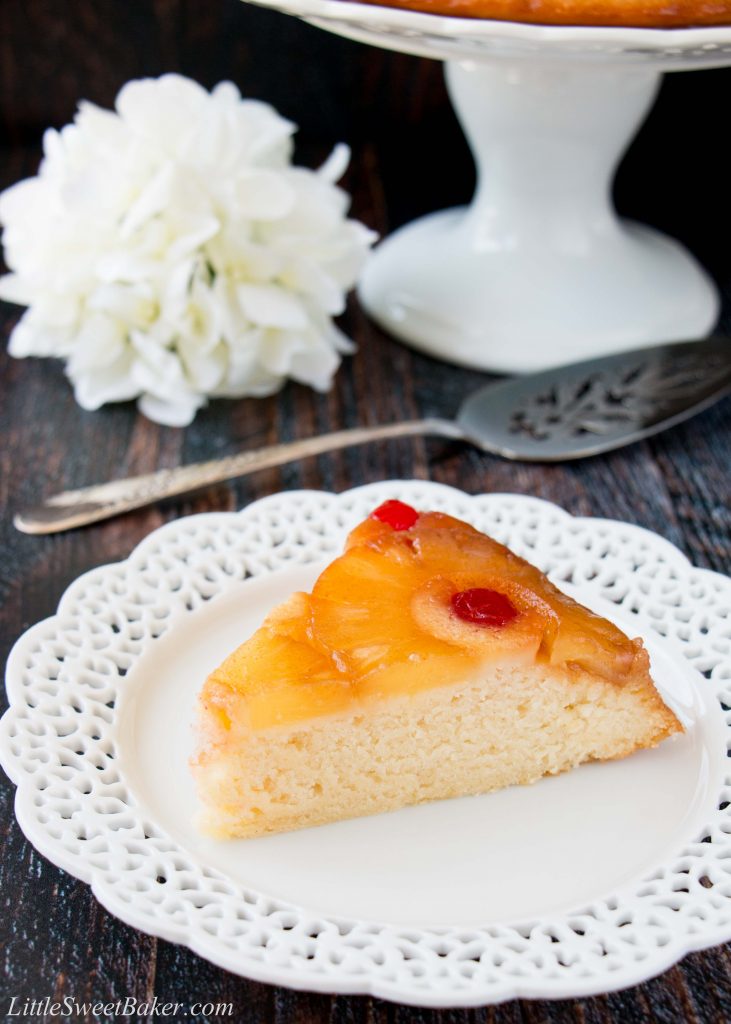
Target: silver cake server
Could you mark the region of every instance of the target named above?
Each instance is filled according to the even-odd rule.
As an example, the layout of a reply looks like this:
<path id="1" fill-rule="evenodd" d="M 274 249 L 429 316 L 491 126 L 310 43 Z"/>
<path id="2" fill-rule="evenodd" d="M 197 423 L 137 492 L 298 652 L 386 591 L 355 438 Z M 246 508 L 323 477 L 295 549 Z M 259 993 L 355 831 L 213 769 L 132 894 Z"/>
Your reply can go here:
<path id="1" fill-rule="evenodd" d="M 555 462 L 584 458 L 624 446 L 679 423 L 706 408 L 731 391 L 731 341 L 719 337 L 641 349 L 564 366 L 544 372 L 487 385 L 469 396 L 462 404 L 454 421 L 436 418 L 355 428 L 144 475 L 64 492 L 16 515 L 14 522 L 17 529 L 29 534 L 48 534 L 78 527 L 258 470 L 345 447 L 377 440 L 415 435 L 440 436 L 471 443 L 482 450 L 514 461 Z"/>

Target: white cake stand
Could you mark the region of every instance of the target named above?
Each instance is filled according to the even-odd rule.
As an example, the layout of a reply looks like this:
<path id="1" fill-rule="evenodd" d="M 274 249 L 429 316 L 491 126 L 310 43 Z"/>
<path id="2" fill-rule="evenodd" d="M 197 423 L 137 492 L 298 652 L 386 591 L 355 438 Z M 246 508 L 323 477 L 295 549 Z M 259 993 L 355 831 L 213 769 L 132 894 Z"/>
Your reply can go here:
<path id="1" fill-rule="evenodd" d="M 433 213 L 398 230 L 379 245 L 361 280 L 360 298 L 373 319 L 401 340 L 448 361 L 495 372 L 526 372 L 657 342 L 704 336 L 718 316 L 718 295 L 708 276 L 680 244 L 648 227 L 618 219 L 611 202 L 611 183 L 619 160 L 651 106 L 663 72 L 731 65 L 731 27 L 669 30 L 545 26 L 445 17 L 336 0 L 254 0 L 346 37 L 399 51 L 446 61 L 447 86 L 477 163 L 478 186 L 470 207 Z"/>

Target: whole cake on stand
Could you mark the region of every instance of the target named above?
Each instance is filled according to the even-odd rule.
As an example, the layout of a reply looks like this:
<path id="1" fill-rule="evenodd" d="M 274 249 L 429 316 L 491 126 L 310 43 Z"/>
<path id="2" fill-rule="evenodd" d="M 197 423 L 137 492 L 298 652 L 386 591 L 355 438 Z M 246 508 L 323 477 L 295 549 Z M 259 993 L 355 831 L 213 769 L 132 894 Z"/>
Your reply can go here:
<path id="1" fill-rule="evenodd" d="M 679 243 L 651 228 L 619 219 L 612 205 L 611 185 L 618 162 L 653 103 L 663 72 L 731 65 L 731 25 L 679 28 L 544 25 L 448 16 L 338 0 L 254 0 L 346 37 L 386 48 L 445 61 L 448 90 L 477 162 L 477 190 L 470 207 L 430 214 L 398 230 L 379 245 L 362 277 L 359 296 L 370 315 L 392 334 L 416 348 L 452 362 L 495 372 L 527 372 L 649 344 L 702 337 L 712 329 L 718 314 L 718 295 L 706 273 Z M 725 1 L 697 5 L 721 12 Z"/>

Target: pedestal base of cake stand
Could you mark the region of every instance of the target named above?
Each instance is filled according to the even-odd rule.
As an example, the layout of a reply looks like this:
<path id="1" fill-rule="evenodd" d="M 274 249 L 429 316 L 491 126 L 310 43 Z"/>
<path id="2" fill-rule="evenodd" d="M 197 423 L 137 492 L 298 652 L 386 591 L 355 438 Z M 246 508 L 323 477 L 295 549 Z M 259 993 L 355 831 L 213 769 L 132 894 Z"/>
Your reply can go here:
<path id="1" fill-rule="evenodd" d="M 447 86 L 477 163 L 478 185 L 471 207 L 432 214 L 397 231 L 378 247 L 362 278 L 359 295 L 367 311 L 381 326 L 410 345 L 448 361 L 495 372 L 520 373 L 654 343 L 704 336 L 714 325 L 718 312 L 718 295 L 707 275 L 680 244 L 649 228 L 618 219 L 611 202 L 611 184 L 618 161 L 653 102 L 661 76 L 653 70 L 604 63 L 493 59 L 489 62 L 447 61 Z"/>

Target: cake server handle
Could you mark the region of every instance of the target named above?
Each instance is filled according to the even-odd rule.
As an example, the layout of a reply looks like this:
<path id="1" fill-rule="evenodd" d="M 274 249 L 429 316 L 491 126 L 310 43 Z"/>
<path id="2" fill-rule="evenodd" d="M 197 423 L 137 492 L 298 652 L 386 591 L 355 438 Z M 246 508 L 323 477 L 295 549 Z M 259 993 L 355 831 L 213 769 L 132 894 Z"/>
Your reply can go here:
<path id="1" fill-rule="evenodd" d="M 464 439 L 464 433 L 454 421 L 438 419 L 424 419 L 343 430 L 323 435 L 271 446 L 209 461 L 156 471 L 152 473 L 64 492 L 51 497 L 41 504 L 18 513 L 14 518 L 14 524 L 19 531 L 30 534 L 50 534 L 90 524 L 142 507 L 162 499 L 180 495 L 259 470 L 338 449 L 374 441 L 416 435 Z"/>

